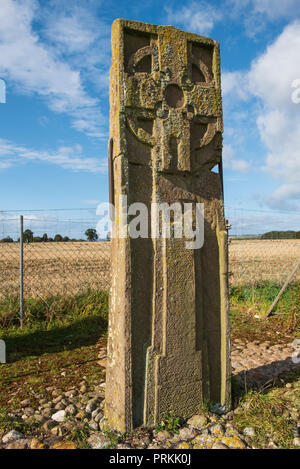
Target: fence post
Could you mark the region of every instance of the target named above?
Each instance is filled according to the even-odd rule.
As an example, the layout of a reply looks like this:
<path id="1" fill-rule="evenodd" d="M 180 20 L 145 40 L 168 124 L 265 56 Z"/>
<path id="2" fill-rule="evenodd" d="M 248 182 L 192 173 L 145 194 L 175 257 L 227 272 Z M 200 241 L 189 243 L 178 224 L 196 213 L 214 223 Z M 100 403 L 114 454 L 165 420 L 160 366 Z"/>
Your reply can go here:
<path id="1" fill-rule="evenodd" d="M 21 214 L 20 219 L 20 323 L 22 329 L 23 327 L 23 217 Z"/>

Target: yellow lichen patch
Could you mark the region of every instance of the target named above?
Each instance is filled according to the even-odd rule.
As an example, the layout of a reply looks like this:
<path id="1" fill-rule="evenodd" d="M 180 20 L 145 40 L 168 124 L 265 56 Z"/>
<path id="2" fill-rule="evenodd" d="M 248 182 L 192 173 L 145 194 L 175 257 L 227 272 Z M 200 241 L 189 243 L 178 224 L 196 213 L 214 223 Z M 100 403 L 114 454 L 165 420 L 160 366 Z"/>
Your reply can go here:
<path id="1" fill-rule="evenodd" d="M 177 449 L 190 449 L 191 447 L 187 442 L 184 442 L 180 443 L 177 447 Z"/>
<path id="2" fill-rule="evenodd" d="M 76 449 L 76 445 L 71 441 L 63 441 L 58 443 L 57 443 L 51 448 L 54 449 L 61 449 L 65 450 Z"/>
<path id="3" fill-rule="evenodd" d="M 40 440 L 36 438 L 35 438 L 33 439 L 32 440 L 30 445 L 30 449 L 45 449 L 46 447 L 46 445 Z"/>
<path id="4" fill-rule="evenodd" d="M 232 437 L 223 437 L 221 441 L 221 442 L 227 446 L 232 449 L 243 449 L 245 448 L 245 444 L 243 443 L 239 437 L 235 436 L 230 436 Z"/>
<path id="5" fill-rule="evenodd" d="M 217 226 L 224 230 L 225 221 L 222 206 L 222 185 L 220 175 L 210 170 L 221 161 L 222 127 L 222 110 L 220 81 L 219 50 L 215 41 L 182 31 L 170 26 L 159 26 L 119 19 L 112 24 L 112 64 L 110 78 L 110 137 L 113 141 L 113 188 L 116 205 L 116 220 L 112 245 L 112 282 L 110 308 L 109 348 L 107 368 L 105 420 L 99 425 L 103 431 L 108 424 L 111 429 L 126 432 L 139 425 L 151 426 L 161 421 L 170 409 L 184 418 L 197 414 L 207 388 L 222 406 L 230 401 L 227 335 L 228 324 L 220 319 L 221 314 L 227 315 L 227 294 L 223 284 L 220 292 L 223 244 L 218 241 Z M 205 249 L 200 253 L 187 247 L 183 237 L 175 236 L 176 222 L 171 221 L 170 236 L 161 241 L 151 234 L 152 240 L 134 240 L 122 229 L 123 215 L 118 215 L 122 204 L 118 201 L 121 194 L 127 197 L 127 205 L 143 201 L 150 209 L 151 203 L 198 202 L 205 203 Z M 221 433 L 214 436 L 209 435 L 196 442 L 196 446 L 212 447 Z M 177 448 L 186 450 L 191 444 L 181 442 Z M 216 379 L 210 379 L 210 368 L 215 371 Z M 196 313 L 201 310 L 210 312 L 203 315 Z M 198 67 L 198 74 L 193 72 L 193 65 Z"/>

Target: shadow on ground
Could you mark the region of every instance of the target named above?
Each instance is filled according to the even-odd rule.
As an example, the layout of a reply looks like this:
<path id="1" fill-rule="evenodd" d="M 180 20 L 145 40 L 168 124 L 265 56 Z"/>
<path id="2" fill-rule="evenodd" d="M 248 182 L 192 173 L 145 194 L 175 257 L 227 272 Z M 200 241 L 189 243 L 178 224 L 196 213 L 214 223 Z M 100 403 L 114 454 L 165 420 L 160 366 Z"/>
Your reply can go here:
<path id="1" fill-rule="evenodd" d="M 7 337 L 3 337 L 6 343 L 7 353 L 7 362 L 11 363 L 30 356 L 40 356 L 47 353 L 55 353 L 73 350 L 77 348 L 88 346 L 96 344 L 99 339 L 105 335 L 107 328 L 107 321 L 98 315 L 96 316 L 90 316 L 74 320 L 71 324 L 64 326 L 56 326 L 47 330 L 40 329 L 35 331 L 11 334 Z"/>
<path id="2" fill-rule="evenodd" d="M 300 375 L 300 365 L 293 363 L 291 357 L 286 358 L 288 359 L 276 361 L 248 370 L 243 370 L 233 376 L 232 380 L 233 392 L 233 401 L 236 405 L 241 397 L 251 390 L 258 390 L 262 392 L 267 391 L 271 388 L 284 386 L 288 383 L 299 379 Z"/>

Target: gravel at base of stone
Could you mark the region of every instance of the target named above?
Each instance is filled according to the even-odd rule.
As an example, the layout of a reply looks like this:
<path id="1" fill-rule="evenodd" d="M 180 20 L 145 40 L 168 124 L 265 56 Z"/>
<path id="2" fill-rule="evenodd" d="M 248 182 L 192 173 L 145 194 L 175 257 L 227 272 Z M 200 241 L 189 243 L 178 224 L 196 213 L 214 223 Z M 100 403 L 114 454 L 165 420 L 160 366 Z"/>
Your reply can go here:
<path id="1" fill-rule="evenodd" d="M 239 449 L 255 448 L 252 442 L 256 435 L 255 429 L 250 426 L 246 427 L 241 434 L 233 425 L 232 419 L 237 410 L 221 415 L 217 413 L 208 412 L 192 416 L 174 435 L 164 430 L 157 432 L 152 429 L 138 428 L 127 438 L 119 434 L 105 431 L 104 406 L 105 383 L 101 382 L 90 391 L 87 378 L 84 376 L 79 386 L 63 391 L 54 387 L 46 388 L 53 395 L 49 400 L 41 397 L 37 408 L 32 408 L 30 399 L 25 399 L 19 403 L 19 408 L 9 411 L 8 417 L 25 424 L 27 428 L 32 425 L 32 433 L 30 437 L 24 432 L 13 430 L 0 434 L 0 449 L 74 449 L 81 444 L 73 442 L 72 437 L 76 432 L 86 435 L 83 439 L 84 447 L 99 449 L 111 448 L 122 449 Z M 290 359 L 293 350 L 290 346 L 284 345 L 269 347 L 265 344 L 246 344 L 236 341 L 232 346 L 232 353 L 233 375 L 245 377 L 241 370 L 247 371 L 247 385 L 256 387 L 261 384 L 264 373 L 255 374 L 255 367 L 259 369 L 264 365 L 271 366 L 271 370 L 274 376 L 295 368 Z M 300 427 L 295 429 L 294 446 L 300 447 Z M 268 448 L 279 448 L 271 439 L 266 443 Z M 105 358 L 107 350 L 101 349 L 99 358 Z M 289 382 L 286 386 L 286 393 L 292 392 L 292 386 Z M 277 368 L 272 354 L 281 365 Z M 271 353 L 264 355 L 266 346 Z M 17 428 L 23 428 L 19 424 Z"/>

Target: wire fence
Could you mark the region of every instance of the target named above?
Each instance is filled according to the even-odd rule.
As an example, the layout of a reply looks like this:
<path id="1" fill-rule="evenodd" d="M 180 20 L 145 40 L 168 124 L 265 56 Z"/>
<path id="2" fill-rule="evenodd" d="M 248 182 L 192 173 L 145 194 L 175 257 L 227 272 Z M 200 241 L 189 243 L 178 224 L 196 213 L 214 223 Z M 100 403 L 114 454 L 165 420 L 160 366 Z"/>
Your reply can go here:
<path id="1" fill-rule="evenodd" d="M 110 285 L 110 243 L 106 241 L 89 242 L 84 232 L 88 229 L 95 229 L 97 221 L 95 215 L 89 219 L 70 218 L 55 216 L 48 217 L 36 216 L 23 216 L 15 215 L 11 218 L 2 212 L 0 220 L 0 228 L 2 235 L 0 246 L 0 300 L 20 292 L 21 282 L 23 286 L 23 298 L 30 298 L 40 297 L 46 301 L 48 297 L 58 295 L 76 295 L 88 289 L 101 290 L 108 290 Z M 28 240 L 28 234 L 32 237 Z M 21 229 L 21 218 L 23 227 Z"/>
<path id="2" fill-rule="evenodd" d="M 271 240 L 235 239 L 231 239 L 229 246 L 229 283 L 232 285 L 258 285 L 264 282 L 270 282 L 280 286 L 284 283 L 287 277 L 300 259 L 300 240 Z M 293 281 L 300 282 L 300 269 L 298 269 L 293 278 Z"/>
<path id="3" fill-rule="evenodd" d="M 22 269 L 23 276 L 23 298 L 34 298 L 39 297 L 47 301 L 48 297 L 56 295 L 75 295 L 88 289 L 108 290 L 110 285 L 110 242 L 103 240 L 92 242 L 87 241 L 85 233 L 88 228 L 96 229 L 97 221 L 95 208 L 80 211 L 30 212 L 23 215 L 24 224 L 23 233 L 30 229 L 32 236 L 31 243 L 23 242 L 23 256 L 21 256 L 20 229 L 20 214 L 16 212 L 0 212 L 0 249 L 0 301 L 10 295 L 20 294 L 20 275 Z M 262 239 L 261 235 L 266 232 L 285 228 L 296 233 L 300 230 L 300 214 L 251 212 L 241 209 L 233 209 L 228 208 L 226 214 L 231 226 L 229 244 L 229 255 L 230 285 L 257 284 L 267 281 L 282 285 L 300 258 L 300 239 L 295 238 L 287 239 Z M 293 281 L 300 282 L 300 268 L 295 274 Z M 61 242 L 52 241 L 58 235 Z"/>

